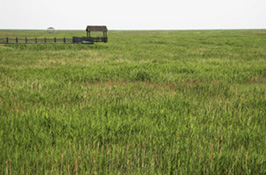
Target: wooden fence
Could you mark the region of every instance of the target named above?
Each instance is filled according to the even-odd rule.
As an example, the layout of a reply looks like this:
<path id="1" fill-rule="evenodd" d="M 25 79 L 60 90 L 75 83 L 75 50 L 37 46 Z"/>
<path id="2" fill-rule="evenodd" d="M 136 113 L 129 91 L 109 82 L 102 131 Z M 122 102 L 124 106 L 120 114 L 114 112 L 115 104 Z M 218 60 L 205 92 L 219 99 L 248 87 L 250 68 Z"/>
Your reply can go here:
<path id="1" fill-rule="evenodd" d="M 26 38 L 12 37 L 7 37 L 5 38 L 0 38 L 0 44 L 39 44 L 52 43 L 67 44 L 71 44 L 72 42 L 72 38 L 55 38 L 57 37 L 51 38 L 45 38 L 47 37 L 41 38 L 32 38 L 24 37 Z"/>

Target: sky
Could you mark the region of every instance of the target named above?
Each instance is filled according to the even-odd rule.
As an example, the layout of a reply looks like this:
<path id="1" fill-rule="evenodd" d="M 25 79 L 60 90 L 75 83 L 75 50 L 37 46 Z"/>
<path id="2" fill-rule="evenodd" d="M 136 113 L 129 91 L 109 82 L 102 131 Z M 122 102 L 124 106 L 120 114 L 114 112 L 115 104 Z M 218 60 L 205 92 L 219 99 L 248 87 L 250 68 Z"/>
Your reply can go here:
<path id="1" fill-rule="evenodd" d="M 108 29 L 113 30 L 169 30 L 200 29 L 266 29 L 266 0 L 129 0 L 131 1 L 123 0 L 0 0 L 0 29 L 46 29 L 53 26 L 56 29 L 85 29 L 87 25 L 107 25 Z"/>

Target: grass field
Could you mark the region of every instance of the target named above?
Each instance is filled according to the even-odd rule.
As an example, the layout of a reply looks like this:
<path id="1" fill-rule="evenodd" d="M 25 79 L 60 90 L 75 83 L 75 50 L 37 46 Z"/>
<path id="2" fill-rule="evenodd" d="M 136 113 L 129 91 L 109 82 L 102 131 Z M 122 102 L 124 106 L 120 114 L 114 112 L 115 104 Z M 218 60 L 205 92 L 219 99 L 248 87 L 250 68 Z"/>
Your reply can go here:
<path id="1" fill-rule="evenodd" d="M 266 30 L 250 30 L 220 31 L 109 31 L 108 43 L 98 43 L 93 45 L 65 44 L 20 44 L 0 45 L 0 174 L 266 174 Z M 0 30 L 0 37 L 68 37 L 85 35 L 85 31 L 58 31 L 54 34 L 48 34 L 44 31 L 8 31 Z"/>

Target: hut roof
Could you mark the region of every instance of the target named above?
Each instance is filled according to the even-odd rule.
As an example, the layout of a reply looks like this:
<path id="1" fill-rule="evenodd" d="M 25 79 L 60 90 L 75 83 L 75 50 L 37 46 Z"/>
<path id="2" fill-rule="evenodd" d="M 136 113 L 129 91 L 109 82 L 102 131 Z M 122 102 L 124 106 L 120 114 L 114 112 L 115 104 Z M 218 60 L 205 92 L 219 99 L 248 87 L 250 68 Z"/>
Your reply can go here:
<path id="1" fill-rule="evenodd" d="M 107 32 L 108 30 L 106 26 L 87 26 L 86 29 L 87 32 L 94 31 L 98 31 Z"/>

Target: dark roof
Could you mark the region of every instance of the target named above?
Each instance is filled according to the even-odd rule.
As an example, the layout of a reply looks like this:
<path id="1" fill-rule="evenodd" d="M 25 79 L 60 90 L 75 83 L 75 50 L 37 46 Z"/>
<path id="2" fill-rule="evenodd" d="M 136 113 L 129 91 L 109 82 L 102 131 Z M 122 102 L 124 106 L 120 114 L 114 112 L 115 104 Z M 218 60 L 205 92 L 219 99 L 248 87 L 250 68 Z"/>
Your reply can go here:
<path id="1" fill-rule="evenodd" d="M 56 28 L 52 27 L 49 27 L 48 30 L 54 30 Z"/>
<path id="2" fill-rule="evenodd" d="M 108 30 L 106 26 L 87 26 L 86 29 L 87 32 L 94 31 L 100 31 L 107 32 Z"/>

